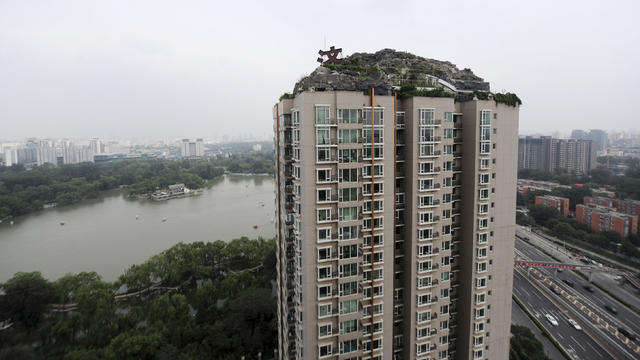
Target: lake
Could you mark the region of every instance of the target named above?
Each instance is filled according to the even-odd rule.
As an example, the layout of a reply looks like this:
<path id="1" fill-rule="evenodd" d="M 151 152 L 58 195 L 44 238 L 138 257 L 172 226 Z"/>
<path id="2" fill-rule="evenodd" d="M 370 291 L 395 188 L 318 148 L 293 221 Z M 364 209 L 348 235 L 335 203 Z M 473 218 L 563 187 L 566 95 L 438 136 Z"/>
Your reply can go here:
<path id="1" fill-rule="evenodd" d="M 267 176 L 226 175 L 210 182 L 201 195 L 159 202 L 129 199 L 123 191 L 115 190 L 107 192 L 99 199 L 84 201 L 74 205 L 51 208 L 13 219 L 14 226 L 7 221 L 0 224 L 0 282 L 4 282 L 18 272 L 41 271 L 44 277 L 54 280 L 68 273 L 77 273 L 83 271 L 95 271 L 108 281 L 113 281 L 131 265 L 140 263 L 179 242 L 211 241 L 220 240 L 228 241 L 242 236 L 271 238 L 275 236 L 274 217 L 274 179 Z"/>

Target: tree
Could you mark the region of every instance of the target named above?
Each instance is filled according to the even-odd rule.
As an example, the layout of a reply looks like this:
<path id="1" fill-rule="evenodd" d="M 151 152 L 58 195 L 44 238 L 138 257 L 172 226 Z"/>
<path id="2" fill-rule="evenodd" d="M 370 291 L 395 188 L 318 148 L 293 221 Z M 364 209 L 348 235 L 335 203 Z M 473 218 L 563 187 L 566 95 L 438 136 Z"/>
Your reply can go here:
<path id="1" fill-rule="evenodd" d="M 27 273 L 19 272 L 0 287 L 5 293 L 0 302 L 0 314 L 12 321 L 23 325 L 29 332 L 37 327 L 43 319 L 48 306 L 55 299 L 55 291 L 51 283 L 42 277 L 39 271 Z"/>
<path id="2" fill-rule="evenodd" d="M 549 359 L 544 352 L 544 347 L 535 337 L 529 328 L 523 326 L 511 324 L 511 334 L 509 360 L 547 360 Z"/>
<path id="3" fill-rule="evenodd" d="M 536 224 L 545 224 L 551 219 L 557 218 L 561 217 L 561 216 L 558 210 L 552 207 L 547 206 L 543 205 L 534 205 L 529 208 L 529 213 L 534 219 Z"/>

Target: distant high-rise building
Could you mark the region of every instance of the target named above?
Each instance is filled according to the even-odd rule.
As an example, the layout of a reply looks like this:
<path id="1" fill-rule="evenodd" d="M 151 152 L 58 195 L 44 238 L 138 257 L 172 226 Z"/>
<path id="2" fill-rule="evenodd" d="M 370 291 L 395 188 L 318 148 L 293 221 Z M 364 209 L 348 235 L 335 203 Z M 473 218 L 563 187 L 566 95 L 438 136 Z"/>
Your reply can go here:
<path id="1" fill-rule="evenodd" d="M 586 174 L 596 166 L 596 150 L 591 140 L 559 139 L 544 136 L 539 138 L 528 136 L 519 138 L 518 155 L 518 169 L 533 169 L 552 173 L 561 170 L 571 173 Z"/>
<path id="2" fill-rule="evenodd" d="M 186 158 L 198 158 L 204 156 L 204 146 L 203 139 L 199 138 L 194 141 L 190 141 L 190 139 L 182 139 L 181 144 L 181 157 Z"/>
<path id="3" fill-rule="evenodd" d="M 509 351 L 514 236 L 518 107 L 487 100 L 454 101 L 453 94 L 465 95 L 451 84 L 435 81 L 428 84 L 451 97 L 409 95 L 398 98 L 378 82 L 375 90 L 364 91 L 350 75 L 325 73 L 301 81 L 294 95 L 281 99 L 273 109 L 276 155 L 279 324 L 279 350 L 281 359 L 507 359 Z"/>
<path id="4" fill-rule="evenodd" d="M 56 148 L 52 140 L 38 140 L 37 157 L 37 165 L 39 166 L 45 164 L 50 164 L 57 165 Z"/>
<path id="5" fill-rule="evenodd" d="M 97 138 L 94 138 L 90 140 L 90 145 L 89 145 L 94 155 L 98 155 L 103 153 L 104 147 L 101 140 Z"/>
<path id="6" fill-rule="evenodd" d="M 596 151 L 601 151 L 605 150 L 607 145 L 608 139 L 607 132 L 603 130 L 596 129 L 592 129 L 588 132 L 581 130 L 573 130 L 571 134 L 571 139 L 582 140 L 592 140 L 595 145 Z"/>

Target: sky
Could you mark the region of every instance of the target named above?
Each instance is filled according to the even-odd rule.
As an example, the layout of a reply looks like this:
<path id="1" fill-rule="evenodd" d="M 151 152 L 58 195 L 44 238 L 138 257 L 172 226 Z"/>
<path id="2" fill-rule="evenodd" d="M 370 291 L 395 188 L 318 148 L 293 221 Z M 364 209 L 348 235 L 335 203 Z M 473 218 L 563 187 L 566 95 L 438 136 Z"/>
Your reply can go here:
<path id="1" fill-rule="evenodd" d="M 290 92 L 296 81 L 316 68 L 317 53 L 325 44 L 343 48 L 344 55 L 391 48 L 430 58 L 451 61 L 460 68 L 469 68 L 490 83 L 493 91 L 514 91 L 524 101 L 520 111 L 520 132 L 524 134 L 596 128 L 625 130 L 640 127 L 640 111 L 635 95 L 640 85 L 640 27 L 637 23 L 640 1 L 455 1 L 281 1 L 209 1 L 66 0 L 54 1 L 0 0 L 0 140 L 15 140 L 30 137 L 108 138 L 123 137 L 203 137 L 272 136 L 272 107 L 283 92 Z"/>

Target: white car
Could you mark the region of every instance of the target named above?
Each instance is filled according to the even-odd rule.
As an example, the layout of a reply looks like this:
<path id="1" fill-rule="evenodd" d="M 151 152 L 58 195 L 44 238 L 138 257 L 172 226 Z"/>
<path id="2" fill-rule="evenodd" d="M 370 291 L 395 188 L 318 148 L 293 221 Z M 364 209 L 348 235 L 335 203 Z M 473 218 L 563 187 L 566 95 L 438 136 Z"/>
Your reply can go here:
<path id="1" fill-rule="evenodd" d="M 567 318 L 567 322 L 571 325 L 577 330 L 582 330 L 581 326 L 574 320 L 570 318 Z"/>
<path id="2" fill-rule="evenodd" d="M 548 321 L 554 326 L 558 326 L 558 322 L 557 321 L 552 315 L 548 314 L 545 315 L 545 316 Z"/>

